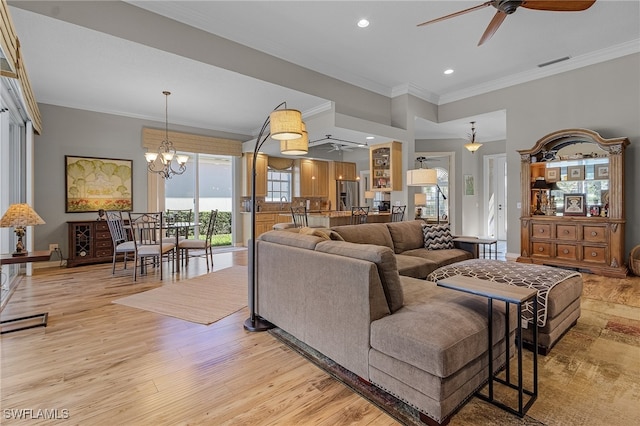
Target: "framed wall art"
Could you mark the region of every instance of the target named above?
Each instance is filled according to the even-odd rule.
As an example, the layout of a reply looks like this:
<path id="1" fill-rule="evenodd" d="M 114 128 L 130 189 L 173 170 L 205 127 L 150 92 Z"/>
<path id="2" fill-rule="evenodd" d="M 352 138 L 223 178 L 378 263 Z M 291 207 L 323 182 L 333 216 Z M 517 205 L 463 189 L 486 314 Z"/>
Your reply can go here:
<path id="1" fill-rule="evenodd" d="M 608 179 L 609 177 L 609 164 L 596 164 L 594 167 L 594 178 L 597 179 Z"/>
<path id="2" fill-rule="evenodd" d="M 67 213 L 94 212 L 101 210 L 112 210 L 131 211 L 133 206 L 132 185 L 132 160 L 70 156 L 65 156 L 65 208 Z"/>
<path id="3" fill-rule="evenodd" d="M 567 169 L 567 180 L 584 180 L 585 173 L 585 169 L 584 165 L 581 165 L 577 166 L 568 166 Z"/>
<path id="4" fill-rule="evenodd" d="M 473 175 L 464 175 L 464 180 L 465 190 L 464 195 L 474 195 L 474 179 Z"/>
<path id="5" fill-rule="evenodd" d="M 552 168 L 545 168 L 545 181 L 549 183 L 550 182 L 556 182 L 560 180 L 560 168 L 558 167 L 554 167 Z"/>
<path id="6" fill-rule="evenodd" d="M 564 215 L 571 216 L 586 216 L 586 206 L 585 204 L 586 194 L 571 193 L 564 195 Z"/>

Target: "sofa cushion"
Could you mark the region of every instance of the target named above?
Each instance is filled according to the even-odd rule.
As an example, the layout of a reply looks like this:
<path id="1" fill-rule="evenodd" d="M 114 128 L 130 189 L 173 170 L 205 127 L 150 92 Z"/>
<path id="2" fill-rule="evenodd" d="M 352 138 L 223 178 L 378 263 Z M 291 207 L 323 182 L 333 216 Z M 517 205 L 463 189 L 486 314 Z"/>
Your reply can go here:
<path id="1" fill-rule="evenodd" d="M 421 279 L 426 279 L 427 276 L 441 266 L 441 265 L 432 260 L 416 256 L 409 256 L 402 254 L 396 254 L 396 258 L 398 273 L 401 275 Z M 420 251 L 427 252 L 423 247 Z"/>
<path id="2" fill-rule="evenodd" d="M 302 228 L 298 228 L 298 233 L 306 235 L 312 235 L 320 237 L 326 240 L 343 241 L 345 240 L 336 232 L 328 228 L 300 227 Z"/>
<path id="3" fill-rule="evenodd" d="M 389 230 L 393 243 L 394 250 L 396 254 L 402 253 L 405 251 L 413 249 L 424 248 L 424 238 L 422 226 L 425 222 L 421 220 L 412 220 L 414 221 L 392 222 L 386 224 Z"/>
<path id="4" fill-rule="evenodd" d="M 273 230 L 262 234 L 257 238 L 261 240 L 295 247 L 313 250 L 319 242 L 325 241 L 325 239 L 317 236 L 300 234 L 299 232 L 293 232 L 285 230 Z"/>
<path id="5" fill-rule="evenodd" d="M 473 360 L 486 353 L 488 344 L 487 338 L 488 308 L 486 298 L 466 294 L 436 286 L 435 283 L 406 277 L 401 277 L 401 284 L 406 295 L 405 306 L 393 314 L 375 321 L 371 325 L 371 348 L 439 377 L 448 377 L 466 366 Z M 505 320 L 503 303 L 493 303 L 493 339 L 494 345 L 504 339 Z M 510 331 L 514 330 L 516 326 L 515 310 L 511 310 Z"/>
<path id="6" fill-rule="evenodd" d="M 333 241 L 326 241 L 318 244 L 315 249 L 316 251 L 365 260 L 375 263 L 377 267 L 380 278 L 390 311 L 393 313 L 402 307 L 404 302 L 402 289 L 396 263 L 396 259 L 390 248 L 375 245 Z"/>
<path id="7" fill-rule="evenodd" d="M 410 250 L 403 252 L 402 256 L 413 257 L 418 257 L 427 260 L 436 264 L 440 267 L 466 260 L 475 258 L 474 257 L 473 253 L 465 250 L 453 248 L 452 249 L 428 250 L 423 248 L 421 249 Z"/>
<path id="8" fill-rule="evenodd" d="M 453 238 L 451 234 L 449 224 L 441 224 L 433 225 L 423 224 L 424 249 L 430 250 L 453 249 L 454 247 Z"/>
<path id="9" fill-rule="evenodd" d="M 391 235 L 385 223 L 372 223 L 368 224 L 350 225 L 337 226 L 330 228 L 339 234 L 345 241 L 354 243 L 365 244 L 370 244 L 388 247 L 393 250 L 394 249 L 393 242 Z"/>

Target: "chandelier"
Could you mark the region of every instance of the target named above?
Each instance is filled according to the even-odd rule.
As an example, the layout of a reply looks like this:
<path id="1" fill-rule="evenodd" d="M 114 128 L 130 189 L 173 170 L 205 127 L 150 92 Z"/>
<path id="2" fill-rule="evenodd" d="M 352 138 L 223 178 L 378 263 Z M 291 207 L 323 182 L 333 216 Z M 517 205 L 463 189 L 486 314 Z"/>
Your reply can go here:
<path id="1" fill-rule="evenodd" d="M 470 142 L 464 145 L 465 148 L 472 153 L 474 153 L 484 144 L 478 143 L 475 140 L 476 135 L 475 128 L 475 121 L 471 121 L 473 122 L 470 122 L 471 126 Z"/>
<path id="2" fill-rule="evenodd" d="M 172 93 L 168 91 L 161 92 L 165 95 L 165 137 L 158 149 L 158 152 L 148 152 L 144 154 L 148 165 L 148 171 L 160 174 L 165 179 L 169 179 L 174 175 L 182 175 L 186 170 L 186 164 L 189 158 L 187 155 L 177 154 L 175 149 L 172 143 L 169 139 L 168 122 L 168 96 Z"/>

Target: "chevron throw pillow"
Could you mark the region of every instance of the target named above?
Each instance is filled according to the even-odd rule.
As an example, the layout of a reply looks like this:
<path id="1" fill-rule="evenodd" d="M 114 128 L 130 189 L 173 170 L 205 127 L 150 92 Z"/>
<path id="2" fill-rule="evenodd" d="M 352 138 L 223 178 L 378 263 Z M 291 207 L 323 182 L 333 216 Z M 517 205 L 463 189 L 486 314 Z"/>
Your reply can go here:
<path id="1" fill-rule="evenodd" d="M 424 247 L 428 250 L 454 249 L 453 238 L 451 234 L 449 224 L 445 224 L 431 225 L 423 224 L 422 227 L 424 238 Z"/>

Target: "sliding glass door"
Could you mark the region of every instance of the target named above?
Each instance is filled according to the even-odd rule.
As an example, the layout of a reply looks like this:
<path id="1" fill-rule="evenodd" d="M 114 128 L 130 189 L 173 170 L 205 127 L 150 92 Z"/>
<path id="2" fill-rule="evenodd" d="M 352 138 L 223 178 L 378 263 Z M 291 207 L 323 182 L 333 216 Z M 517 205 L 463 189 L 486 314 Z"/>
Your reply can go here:
<path id="1" fill-rule="evenodd" d="M 232 186 L 233 179 L 232 174 L 232 157 L 215 155 L 187 153 L 190 157 L 184 174 L 165 180 L 165 209 L 176 210 L 192 209 L 194 213 L 194 221 L 201 223 L 208 221 L 211 210 L 219 210 L 216 222 L 216 235 L 213 240 L 213 245 L 231 245 Z M 200 229 L 199 234 L 204 237 L 205 229 Z"/>

